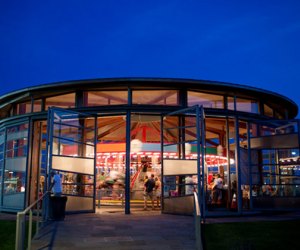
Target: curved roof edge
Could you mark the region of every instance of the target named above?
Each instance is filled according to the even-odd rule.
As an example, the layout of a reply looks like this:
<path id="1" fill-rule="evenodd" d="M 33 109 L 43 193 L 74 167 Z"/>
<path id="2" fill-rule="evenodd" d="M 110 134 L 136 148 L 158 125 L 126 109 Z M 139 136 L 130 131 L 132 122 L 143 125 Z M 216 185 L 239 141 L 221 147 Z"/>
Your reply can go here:
<path id="1" fill-rule="evenodd" d="M 54 87 L 65 87 L 73 85 L 79 85 L 83 83 L 87 83 L 91 84 L 95 83 L 122 82 L 139 82 L 143 81 L 152 82 L 179 83 L 199 84 L 209 86 L 213 85 L 226 88 L 233 88 L 237 90 L 245 90 L 253 92 L 267 95 L 275 97 L 284 101 L 293 109 L 294 118 L 298 113 L 298 105 L 292 100 L 287 97 L 282 95 L 275 92 L 264 89 L 241 84 L 210 80 L 201 80 L 185 78 L 171 78 L 149 77 L 117 77 L 115 78 L 103 78 L 85 79 L 62 81 L 42 84 L 24 88 L 18 90 L 12 91 L 0 96 L 0 102 L 6 99 L 11 98 L 15 99 L 18 95 L 22 95 L 26 92 L 36 91 L 40 90 L 47 89 Z"/>

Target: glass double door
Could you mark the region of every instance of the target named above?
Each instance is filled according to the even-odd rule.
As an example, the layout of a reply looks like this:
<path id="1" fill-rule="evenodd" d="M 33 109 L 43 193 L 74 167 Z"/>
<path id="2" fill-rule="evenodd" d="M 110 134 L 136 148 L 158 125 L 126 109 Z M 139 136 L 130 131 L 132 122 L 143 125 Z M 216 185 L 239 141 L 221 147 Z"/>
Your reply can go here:
<path id="1" fill-rule="evenodd" d="M 92 211 L 98 208 L 103 211 L 113 209 L 127 213 L 135 212 L 142 209 L 146 206 L 152 207 L 152 201 L 144 196 L 145 183 L 149 177 L 154 176 L 157 185 L 153 193 L 154 207 L 155 211 L 174 212 L 167 210 L 169 206 L 165 206 L 165 201 L 169 201 L 171 188 L 167 194 L 163 189 L 173 176 L 174 168 L 168 172 L 162 173 L 162 164 L 164 160 L 169 161 L 187 157 L 191 157 L 189 162 L 193 162 L 193 166 L 186 173 L 180 172 L 179 183 L 175 176 L 175 182 L 179 189 L 186 189 L 194 187 L 191 183 L 183 187 L 181 182 L 187 182 L 189 177 L 194 178 L 193 182 L 198 183 L 200 167 L 199 128 L 199 119 L 195 113 L 191 116 L 185 113 L 166 116 L 162 118 L 161 114 L 153 115 L 129 112 L 125 114 L 113 114 L 94 117 L 89 115 L 57 108 L 50 108 L 48 117 L 47 173 L 53 170 L 59 172 L 62 178 L 63 194 L 68 196 L 67 211 Z M 182 144 L 183 128 L 182 121 L 189 127 L 185 129 L 186 144 Z M 194 184 L 196 189 L 203 193 L 203 185 Z M 166 146 L 162 152 L 162 135 Z M 169 175 L 173 172 L 166 180 L 163 175 Z M 175 139 L 177 145 L 171 145 Z M 194 144 L 196 151 L 191 150 Z M 182 207 L 178 207 L 179 214 Z M 176 204 L 180 204 L 176 198 Z M 174 127 L 169 130 L 169 126 Z"/>
<path id="2" fill-rule="evenodd" d="M 152 174 L 159 180 L 161 180 L 161 144 L 160 140 L 161 126 L 161 116 L 157 115 L 137 114 L 132 113 L 128 114 L 105 115 L 97 118 L 97 131 L 96 176 L 96 205 L 103 211 L 113 209 L 117 211 L 125 211 L 125 213 L 134 213 L 144 208 L 144 184 L 147 177 L 149 178 Z M 160 210 L 160 206 L 161 192 L 155 192 L 155 210 Z"/>

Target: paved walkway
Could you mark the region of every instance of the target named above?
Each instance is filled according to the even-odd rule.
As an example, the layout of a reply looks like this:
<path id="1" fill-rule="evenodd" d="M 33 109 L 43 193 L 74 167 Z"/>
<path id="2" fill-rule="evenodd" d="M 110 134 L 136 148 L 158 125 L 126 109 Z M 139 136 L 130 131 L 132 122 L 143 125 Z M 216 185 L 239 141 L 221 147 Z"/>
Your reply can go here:
<path id="1" fill-rule="evenodd" d="M 175 249 L 195 249 L 195 240 L 194 221 L 192 216 L 166 215 L 157 210 L 155 211 L 150 210 L 146 211 L 138 210 L 134 211 L 129 215 L 125 215 L 122 209 L 103 210 L 95 214 L 81 214 L 67 215 L 64 221 L 55 221 L 48 224 L 33 241 L 32 248 L 37 250 L 56 249 L 62 250 L 65 249 L 103 249 L 107 250 L 114 249 L 121 250 L 126 249 L 130 250 L 141 249 Z M 289 220 L 300 219 L 300 211 L 298 212 L 279 212 L 251 215 L 239 217 L 229 217 L 215 218 L 211 217 L 206 219 L 205 223 L 247 222 L 254 221 L 260 221 Z M 16 215 L 12 214 L 0 213 L 0 219 L 15 219 Z"/>
<path id="2" fill-rule="evenodd" d="M 41 231 L 40 235 L 33 240 L 32 249 L 70 249 L 74 250 L 79 249 L 102 249 L 109 250 L 113 249 L 122 250 L 147 249 L 151 250 L 156 249 L 179 249 L 186 250 L 195 248 L 194 224 L 192 216 L 187 216 L 165 215 L 160 213 L 160 211 L 153 211 L 148 211 L 126 215 L 120 212 L 101 214 L 83 214 L 67 215 L 64 221 L 56 221 L 51 223 Z"/>

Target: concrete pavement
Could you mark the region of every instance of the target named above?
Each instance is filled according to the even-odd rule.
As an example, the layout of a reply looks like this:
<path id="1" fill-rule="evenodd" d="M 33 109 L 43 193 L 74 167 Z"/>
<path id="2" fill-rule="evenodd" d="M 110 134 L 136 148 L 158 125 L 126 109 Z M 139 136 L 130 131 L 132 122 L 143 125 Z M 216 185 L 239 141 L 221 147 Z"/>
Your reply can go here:
<path id="1" fill-rule="evenodd" d="M 122 250 L 147 249 L 151 250 L 156 249 L 183 249 L 195 249 L 194 222 L 192 216 L 165 215 L 160 213 L 160 211 L 154 211 L 153 210 L 136 212 L 128 215 L 118 211 L 99 214 L 81 214 L 67 215 L 64 221 L 55 221 L 46 226 L 36 238 L 32 241 L 32 249 L 74 249 L 103 249 L 107 250 L 114 249 Z"/>

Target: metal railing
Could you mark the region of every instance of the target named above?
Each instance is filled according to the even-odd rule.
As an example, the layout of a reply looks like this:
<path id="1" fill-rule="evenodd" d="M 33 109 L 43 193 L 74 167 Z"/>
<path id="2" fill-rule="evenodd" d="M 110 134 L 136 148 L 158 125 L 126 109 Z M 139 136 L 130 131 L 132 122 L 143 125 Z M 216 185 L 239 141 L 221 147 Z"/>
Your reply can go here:
<path id="1" fill-rule="evenodd" d="M 202 234 L 201 229 L 201 212 L 200 208 L 199 203 L 197 192 L 194 192 L 194 216 L 195 230 L 196 248 L 198 250 L 203 250 Z"/>
<path id="2" fill-rule="evenodd" d="M 36 217 L 36 235 L 39 231 L 39 224 L 41 215 L 40 211 L 41 205 L 40 207 L 41 201 L 51 192 L 47 191 L 42 196 L 23 211 L 17 213 L 16 228 L 16 233 L 15 250 L 21 250 L 25 249 L 25 245 L 26 219 L 26 214 L 29 213 L 28 226 L 28 240 L 27 249 L 30 250 L 31 248 L 32 230 L 33 210 L 35 211 Z"/>

